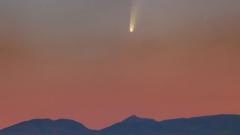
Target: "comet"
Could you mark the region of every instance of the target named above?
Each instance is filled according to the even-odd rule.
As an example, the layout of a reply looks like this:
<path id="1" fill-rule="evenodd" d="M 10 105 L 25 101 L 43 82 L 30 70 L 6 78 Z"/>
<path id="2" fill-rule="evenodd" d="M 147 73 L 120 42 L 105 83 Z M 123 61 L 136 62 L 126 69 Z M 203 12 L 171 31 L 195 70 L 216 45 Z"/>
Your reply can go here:
<path id="1" fill-rule="evenodd" d="M 141 7 L 141 4 L 142 0 L 132 0 L 132 4 L 130 17 L 129 30 L 132 34 L 134 31 L 135 31 L 137 23 L 139 16 L 139 11 Z"/>

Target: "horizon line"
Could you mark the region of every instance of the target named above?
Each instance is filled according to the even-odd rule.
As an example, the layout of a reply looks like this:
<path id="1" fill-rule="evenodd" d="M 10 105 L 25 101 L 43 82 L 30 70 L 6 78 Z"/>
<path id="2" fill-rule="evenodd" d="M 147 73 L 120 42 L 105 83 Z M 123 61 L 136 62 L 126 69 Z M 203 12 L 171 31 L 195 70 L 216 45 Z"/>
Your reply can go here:
<path id="1" fill-rule="evenodd" d="M 61 120 L 67 120 L 75 122 L 80 124 L 86 128 L 93 131 L 100 131 L 104 129 L 108 128 L 114 125 L 122 122 L 132 117 L 135 117 L 137 119 L 154 120 L 152 121 L 161 122 L 174 120 L 181 119 L 191 119 L 196 118 L 207 117 L 224 116 L 240 116 L 240 112 L 238 115 L 238 113 L 236 114 L 221 113 L 217 114 L 201 115 L 196 115 L 188 117 L 179 117 L 166 119 L 158 120 L 156 118 L 152 118 L 136 115 L 135 114 L 131 115 L 130 115 L 124 119 L 120 120 L 121 121 L 115 122 L 113 123 L 108 126 L 101 128 L 98 129 L 90 128 L 83 123 L 81 121 L 68 118 L 55 118 L 57 119 L 51 118 L 34 118 L 30 119 L 17 122 L 14 125 L 14 123 L 8 126 L 1 128 L 0 126 L 0 131 L 11 127 L 13 126 L 27 122 L 38 120 L 48 120 L 52 122 L 55 122 Z"/>

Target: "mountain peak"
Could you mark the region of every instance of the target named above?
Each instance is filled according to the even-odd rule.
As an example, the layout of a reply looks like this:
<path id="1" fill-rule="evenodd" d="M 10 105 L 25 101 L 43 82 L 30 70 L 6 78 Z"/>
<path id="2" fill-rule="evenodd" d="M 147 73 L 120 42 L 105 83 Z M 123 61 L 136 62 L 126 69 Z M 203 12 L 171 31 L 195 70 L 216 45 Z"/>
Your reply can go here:
<path id="1" fill-rule="evenodd" d="M 136 115 L 132 115 L 130 116 L 126 119 L 131 120 L 142 119 Z"/>
<path id="2" fill-rule="evenodd" d="M 53 125 L 58 124 L 63 124 L 78 125 L 82 125 L 82 124 L 77 122 L 73 120 L 67 119 L 59 119 L 55 120 L 51 119 L 32 119 L 32 120 L 21 122 L 23 123 L 18 123 L 21 124 L 31 124 L 35 125 L 38 124 L 36 125 L 43 124 L 55 124 Z"/>
<path id="3" fill-rule="evenodd" d="M 82 124 L 78 122 L 70 119 L 58 119 L 53 122 L 58 123 L 63 123 L 76 124 Z"/>
<path id="4" fill-rule="evenodd" d="M 136 115 L 132 115 L 130 116 L 122 122 L 129 123 L 135 123 L 149 121 L 155 121 L 152 119 L 140 117 Z"/>
<path id="5" fill-rule="evenodd" d="M 61 126 L 59 127 L 64 127 L 73 128 L 74 130 L 74 128 L 78 129 L 82 128 L 83 129 L 87 129 L 87 127 L 86 127 L 82 124 L 76 121 L 68 119 L 59 119 L 54 121 L 56 125 Z"/>

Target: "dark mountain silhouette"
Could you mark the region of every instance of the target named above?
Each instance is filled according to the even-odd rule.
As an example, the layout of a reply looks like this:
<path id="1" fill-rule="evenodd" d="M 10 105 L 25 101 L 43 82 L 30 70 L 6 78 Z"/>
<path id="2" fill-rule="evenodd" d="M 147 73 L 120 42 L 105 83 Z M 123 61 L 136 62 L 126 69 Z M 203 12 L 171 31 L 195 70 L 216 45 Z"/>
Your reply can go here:
<path id="1" fill-rule="evenodd" d="M 34 119 L 36 120 L 32 120 L 20 123 L 0 131 L 0 135 L 80 135 L 92 135 L 93 131 L 87 128 L 81 124 L 72 120 L 61 119 L 59 120 L 54 121 L 49 119 Z"/>
<path id="2" fill-rule="evenodd" d="M 0 135 L 240 135 L 240 115 L 216 115 L 214 116 L 208 116 L 189 118 L 174 119 L 170 120 L 161 121 L 157 121 L 153 119 L 141 118 L 136 116 L 132 116 L 124 120 L 109 127 L 97 131 L 88 129 L 83 125 L 79 123 L 72 120 L 68 120 L 64 119 L 58 120 L 40 119 L 32 120 L 20 123 L 10 127 L 0 130 Z"/>

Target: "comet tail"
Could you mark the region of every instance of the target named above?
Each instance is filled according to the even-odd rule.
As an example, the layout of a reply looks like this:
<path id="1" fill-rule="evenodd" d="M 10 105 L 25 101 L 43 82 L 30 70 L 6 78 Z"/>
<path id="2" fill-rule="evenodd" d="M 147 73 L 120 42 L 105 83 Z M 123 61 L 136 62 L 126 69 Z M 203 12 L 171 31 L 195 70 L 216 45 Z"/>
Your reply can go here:
<path id="1" fill-rule="evenodd" d="M 142 0 L 133 0 L 131 11 L 130 19 L 129 30 L 130 32 L 134 32 L 136 27 L 138 17 L 140 6 L 140 1 Z"/>

